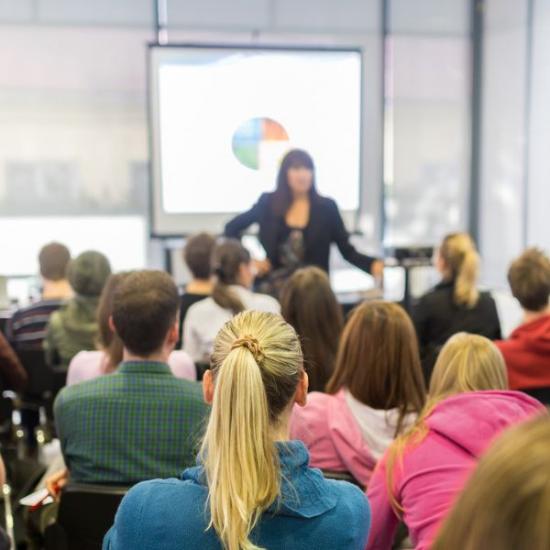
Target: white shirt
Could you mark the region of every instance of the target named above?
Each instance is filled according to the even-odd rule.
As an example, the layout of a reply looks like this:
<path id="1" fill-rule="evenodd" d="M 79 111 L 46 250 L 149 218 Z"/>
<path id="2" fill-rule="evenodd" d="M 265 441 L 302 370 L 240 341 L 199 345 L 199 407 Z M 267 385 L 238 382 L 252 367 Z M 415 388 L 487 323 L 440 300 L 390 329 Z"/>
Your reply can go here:
<path id="1" fill-rule="evenodd" d="M 189 307 L 183 326 L 183 337 L 184 349 L 195 362 L 208 362 L 212 351 L 215 337 L 224 324 L 233 318 L 232 311 L 219 306 L 211 296 Z M 271 296 L 255 293 L 241 286 L 231 284 L 229 288 L 236 293 L 247 310 L 254 310 L 275 313 L 280 313 L 280 303 Z"/>
<path id="2" fill-rule="evenodd" d="M 375 459 L 379 460 L 393 441 L 395 437 L 395 432 L 399 417 L 399 411 L 397 408 L 386 410 L 381 410 L 372 408 L 359 401 L 352 396 L 350 392 L 346 390 L 345 393 L 346 402 L 354 417 L 359 427 L 364 440 Z M 402 431 L 412 425 L 416 419 L 416 413 L 409 413 L 404 418 Z"/>

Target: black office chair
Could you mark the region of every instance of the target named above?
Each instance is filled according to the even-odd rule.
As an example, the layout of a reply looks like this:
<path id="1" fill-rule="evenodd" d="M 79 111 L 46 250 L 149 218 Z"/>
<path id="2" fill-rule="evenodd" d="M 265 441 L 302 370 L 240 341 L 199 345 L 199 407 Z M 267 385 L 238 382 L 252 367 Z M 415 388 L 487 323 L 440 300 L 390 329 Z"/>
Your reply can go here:
<path id="1" fill-rule="evenodd" d="M 520 390 L 538 400 L 545 406 L 550 407 L 550 387 L 543 387 L 539 388 L 533 388 Z"/>
<path id="2" fill-rule="evenodd" d="M 43 435 L 39 437 L 41 444 L 46 434 L 53 433 L 53 402 L 58 392 L 66 384 L 66 371 L 49 366 L 46 362 L 43 350 L 23 347 L 17 347 L 16 351 L 22 364 L 28 375 L 28 382 L 25 392 L 21 395 L 20 406 L 22 423 L 27 432 L 28 443 L 31 447 L 36 446 L 35 433 L 38 427 Z"/>
<path id="3" fill-rule="evenodd" d="M 45 533 L 45 550 L 100 550 L 104 536 L 114 522 L 115 515 L 121 500 L 129 489 L 129 487 L 83 484 L 69 484 L 62 489 L 57 520 L 53 525 L 48 526 Z"/>

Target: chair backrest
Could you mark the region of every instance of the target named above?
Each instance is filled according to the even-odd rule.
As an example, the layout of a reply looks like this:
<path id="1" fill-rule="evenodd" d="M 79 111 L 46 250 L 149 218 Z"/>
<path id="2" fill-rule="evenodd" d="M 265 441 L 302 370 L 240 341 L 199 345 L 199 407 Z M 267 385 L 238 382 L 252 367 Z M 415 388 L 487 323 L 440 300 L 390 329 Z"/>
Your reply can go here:
<path id="1" fill-rule="evenodd" d="M 543 387 L 539 388 L 534 388 L 521 390 L 525 393 L 538 400 L 546 406 L 550 406 L 550 387 Z"/>
<path id="2" fill-rule="evenodd" d="M 48 393 L 53 391 L 54 384 L 53 373 L 46 363 L 45 358 L 44 351 L 40 349 L 22 348 L 18 347 L 16 350 L 22 364 L 28 375 L 28 382 L 26 390 L 26 394 L 37 397 L 41 397 Z"/>
<path id="3" fill-rule="evenodd" d="M 70 484 L 63 488 L 61 495 L 57 521 L 46 534 L 46 548 L 52 548 L 68 550 L 100 550 L 104 536 L 114 522 L 115 514 L 123 497 L 130 487 L 81 484 Z"/>

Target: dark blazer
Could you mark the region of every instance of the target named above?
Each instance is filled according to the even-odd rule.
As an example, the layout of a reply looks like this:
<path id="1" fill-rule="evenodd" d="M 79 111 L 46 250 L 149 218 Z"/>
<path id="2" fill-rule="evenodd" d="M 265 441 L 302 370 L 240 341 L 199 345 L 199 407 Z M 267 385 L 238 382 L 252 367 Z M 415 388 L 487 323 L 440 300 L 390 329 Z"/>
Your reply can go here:
<path id="1" fill-rule="evenodd" d="M 495 302 L 489 293 L 481 292 L 477 303 L 473 308 L 469 308 L 455 304 L 453 299 L 454 289 L 454 281 L 441 283 L 422 297 L 413 309 L 412 316 L 417 332 L 424 373 L 428 382 L 440 349 L 451 336 L 459 332 L 466 332 L 483 336 L 493 340 L 501 339 L 501 329 Z"/>
<path id="2" fill-rule="evenodd" d="M 349 236 L 334 200 L 320 196 L 311 201 L 309 222 L 304 231 L 304 264 L 317 266 L 328 272 L 329 268 L 329 256 L 331 243 L 335 243 L 346 260 L 364 271 L 369 272 L 375 258 L 359 253 L 349 241 Z M 279 258 L 279 248 L 284 237 L 283 231 L 285 224 L 284 217 L 276 215 L 272 208 L 272 201 L 273 193 L 263 193 L 257 203 L 249 210 L 231 220 L 225 227 L 224 233 L 226 237 L 240 238 L 242 232 L 255 223 L 259 223 L 259 239 L 266 252 L 267 257 L 274 268 L 280 267 Z"/>

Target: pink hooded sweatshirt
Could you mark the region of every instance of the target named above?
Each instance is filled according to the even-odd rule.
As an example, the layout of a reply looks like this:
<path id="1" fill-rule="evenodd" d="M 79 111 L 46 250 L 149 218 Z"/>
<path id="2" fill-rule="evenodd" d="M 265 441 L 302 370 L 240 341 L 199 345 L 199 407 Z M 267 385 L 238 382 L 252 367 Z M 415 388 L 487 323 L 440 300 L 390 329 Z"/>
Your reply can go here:
<path id="1" fill-rule="evenodd" d="M 314 391 L 308 395 L 308 401 L 305 407 L 294 406 L 290 424 L 290 438 L 303 440 L 310 454 L 310 465 L 317 468 L 339 472 L 349 472 L 363 487 L 367 485 L 377 461 L 364 440 L 358 424 L 346 402 L 344 391 L 340 390 L 335 396 Z"/>
<path id="2" fill-rule="evenodd" d="M 480 391 L 459 394 L 446 399 L 437 405 L 427 420 L 429 431 L 426 437 L 417 445 L 406 448 L 401 465 L 396 468 L 393 482 L 395 495 L 404 511 L 402 519 L 409 529 L 409 535 L 417 550 L 426 550 L 430 547 L 437 533 L 437 529 L 465 484 L 470 473 L 493 439 L 504 429 L 545 410 L 539 402 L 523 393 L 512 391 Z M 384 456 L 373 475 L 367 492 L 372 511 L 372 521 L 367 550 L 390 550 L 399 521 L 392 507 L 388 497 L 385 462 Z"/>

